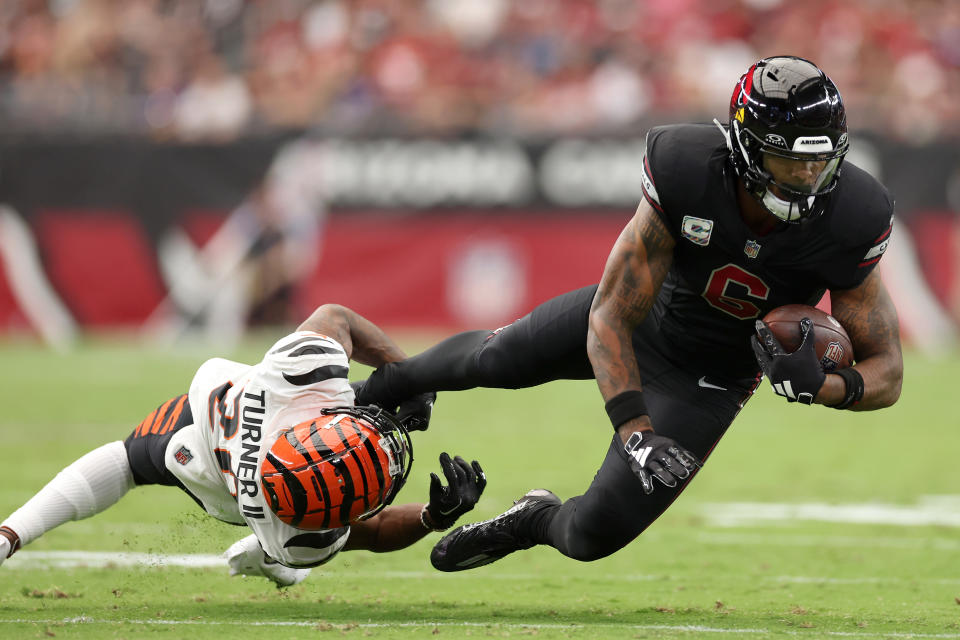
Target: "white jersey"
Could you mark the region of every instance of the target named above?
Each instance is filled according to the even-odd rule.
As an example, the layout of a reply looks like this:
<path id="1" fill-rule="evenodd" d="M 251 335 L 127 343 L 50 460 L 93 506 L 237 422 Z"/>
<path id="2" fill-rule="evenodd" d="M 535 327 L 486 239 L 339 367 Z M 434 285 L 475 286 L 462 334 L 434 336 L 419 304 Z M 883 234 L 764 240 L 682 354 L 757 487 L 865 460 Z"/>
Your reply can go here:
<path id="1" fill-rule="evenodd" d="M 354 404 L 354 394 L 347 377 L 349 364 L 344 348 L 335 340 L 313 332 L 299 331 L 284 337 L 271 347 L 259 364 L 251 366 L 219 358 L 208 360 L 198 370 L 190 387 L 189 398 L 194 424 L 179 430 L 167 445 L 165 461 L 167 467 L 202 504 L 206 511 L 218 519 L 231 523 L 248 525 L 255 533 L 267 555 L 284 565 L 298 567 L 318 565 L 332 558 L 345 544 L 349 534 L 349 527 L 326 531 L 307 531 L 295 528 L 279 520 L 272 512 L 259 481 L 261 464 L 282 429 L 318 417 L 321 408 Z"/>

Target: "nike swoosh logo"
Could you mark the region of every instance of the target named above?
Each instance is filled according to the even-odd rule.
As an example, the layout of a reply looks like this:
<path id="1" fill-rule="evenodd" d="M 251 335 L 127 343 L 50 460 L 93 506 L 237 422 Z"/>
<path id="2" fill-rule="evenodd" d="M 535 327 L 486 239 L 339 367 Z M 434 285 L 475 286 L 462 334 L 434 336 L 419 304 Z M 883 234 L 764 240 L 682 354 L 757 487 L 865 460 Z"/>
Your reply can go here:
<path id="1" fill-rule="evenodd" d="M 707 382 L 705 376 L 702 376 L 698 381 L 698 385 L 702 388 L 707 388 L 725 391 L 728 390 L 726 387 L 720 386 Z"/>
<path id="2" fill-rule="evenodd" d="M 457 504 L 453 506 L 448 510 L 444 511 L 441 507 L 440 514 L 445 516 L 450 514 L 457 510 L 462 505 L 462 500 L 458 500 Z"/>

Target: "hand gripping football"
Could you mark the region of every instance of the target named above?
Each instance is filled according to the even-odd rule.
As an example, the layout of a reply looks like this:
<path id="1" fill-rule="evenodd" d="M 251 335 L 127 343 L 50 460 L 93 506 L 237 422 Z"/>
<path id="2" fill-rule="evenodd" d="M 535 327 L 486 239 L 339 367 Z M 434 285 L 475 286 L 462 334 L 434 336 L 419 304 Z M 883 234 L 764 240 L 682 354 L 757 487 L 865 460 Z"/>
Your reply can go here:
<path id="1" fill-rule="evenodd" d="M 799 348 L 801 339 L 800 320 L 805 317 L 810 318 L 814 325 L 815 350 L 824 372 L 828 373 L 851 366 L 854 361 L 853 347 L 849 337 L 842 325 L 832 316 L 814 307 L 798 304 L 790 304 L 773 309 L 763 319 L 786 352 L 791 353 Z"/>

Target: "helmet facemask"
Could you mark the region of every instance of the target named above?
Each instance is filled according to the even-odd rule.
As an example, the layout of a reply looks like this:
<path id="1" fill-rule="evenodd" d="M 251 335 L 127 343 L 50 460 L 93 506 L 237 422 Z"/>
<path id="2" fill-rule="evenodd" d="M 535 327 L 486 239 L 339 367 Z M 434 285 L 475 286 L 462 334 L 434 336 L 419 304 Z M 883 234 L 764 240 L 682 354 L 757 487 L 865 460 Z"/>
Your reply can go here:
<path id="1" fill-rule="evenodd" d="M 785 149 L 783 139 L 767 134 L 768 140 L 773 139 L 773 143 L 760 139 L 757 135 L 734 120 L 731 126 L 734 133 L 731 137 L 745 161 L 743 178 L 748 191 L 773 215 L 787 223 L 798 223 L 820 215 L 826 203 L 826 198 L 836 187 L 840 168 L 849 147 L 846 135 L 841 136 L 841 145 L 834 149 L 828 136 L 799 136 L 794 142 L 794 147 L 810 150 L 797 151 Z"/>

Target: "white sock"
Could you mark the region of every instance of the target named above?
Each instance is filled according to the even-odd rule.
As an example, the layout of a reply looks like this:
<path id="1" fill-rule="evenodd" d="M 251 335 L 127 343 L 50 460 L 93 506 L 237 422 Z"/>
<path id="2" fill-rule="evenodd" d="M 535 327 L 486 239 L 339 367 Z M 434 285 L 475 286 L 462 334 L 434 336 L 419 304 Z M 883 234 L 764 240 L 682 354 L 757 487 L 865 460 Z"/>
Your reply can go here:
<path id="1" fill-rule="evenodd" d="M 20 546 L 24 546 L 54 528 L 68 521 L 86 518 L 102 511 L 114 504 L 135 485 L 123 441 L 116 441 L 103 446 L 88 453 L 64 469 L 31 499 L 0 524 L 16 532 L 20 539 Z"/>

